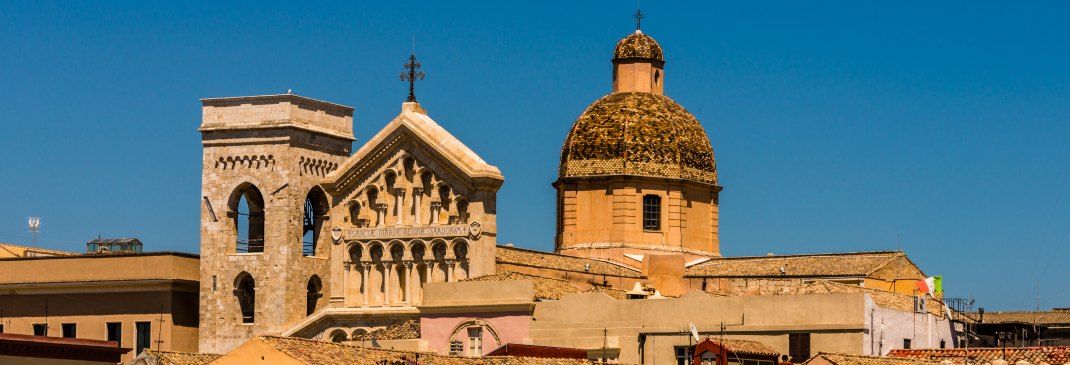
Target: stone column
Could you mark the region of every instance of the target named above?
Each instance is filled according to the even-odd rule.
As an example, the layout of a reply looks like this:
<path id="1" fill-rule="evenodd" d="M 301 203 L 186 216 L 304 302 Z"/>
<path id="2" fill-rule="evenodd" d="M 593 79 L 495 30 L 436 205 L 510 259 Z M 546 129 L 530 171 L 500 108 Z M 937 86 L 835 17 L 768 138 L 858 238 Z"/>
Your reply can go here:
<path id="1" fill-rule="evenodd" d="M 413 190 L 414 221 L 412 225 L 417 226 L 422 225 L 421 214 L 422 207 L 421 206 L 421 200 L 423 191 L 423 187 L 414 187 Z"/>
<path id="2" fill-rule="evenodd" d="M 453 260 L 446 260 L 445 262 L 447 266 L 447 277 L 445 278 L 445 282 L 453 282 L 454 273 L 454 269 L 455 261 Z"/>
<path id="3" fill-rule="evenodd" d="M 396 204 L 395 203 L 396 213 L 396 217 L 395 226 L 402 226 L 404 223 L 404 204 L 405 188 L 395 188 Z"/>
<path id="4" fill-rule="evenodd" d="M 437 223 L 438 213 L 441 207 L 441 202 L 432 200 L 430 203 L 430 225 L 433 225 Z"/>
<path id="5" fill-rule="evenodd" d="M 362 276 L 363 296 L 363 307 L 369 307 L 370 289 L 368 283 L 368 277 L 370 276 L 371 268 L 371 263 L 362 263 L 361 265 L 363 278 Z"/>
<path id="6" fill-rule="evenodd" d="M 392 300 L 392 292 L 393 294 L 392 286 L 390 281 L 390 277 L 393 276 L 392 263 L 384 263 L 384 273 L 383 278 L 384 292 L 384 296 L 382 306 L 387 307 Z"/>
<path id="7" fill-rule="evenodd" d="M 378 203 L 376 206 L 378 222 L 377 221 L 377 226 L 381 227 L 385 225 L 386 211 L 388 206 L 384 203 Z"/>
<path id="8" fill-rule="evenodd" d="M 351 266 L 353 266 L 349 263 L 343 263 L 343 283 L 342 298 L 343 307 L 348 307 L 349 292 L 350 290 L 348 286 Z"/>
<path id="9" fill-rule="evenodd" d="M 414 267 L 413 262 L 404 262 L 405 270 L 405 274 L 404 274 L 407 279 L 405 283 L 405 287 L 404 289 L 406 294 L 405 296 L 406 300 L 405 302 L 410 304 L 415 302 L 413 296 L 413 290 L 412 269 Z"/>

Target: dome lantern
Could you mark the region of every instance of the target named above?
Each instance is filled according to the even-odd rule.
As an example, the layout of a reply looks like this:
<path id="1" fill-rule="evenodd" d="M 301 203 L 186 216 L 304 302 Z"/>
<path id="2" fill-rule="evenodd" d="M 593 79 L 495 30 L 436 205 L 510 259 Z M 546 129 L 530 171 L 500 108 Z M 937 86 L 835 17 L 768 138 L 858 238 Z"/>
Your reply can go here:
<path id="1" fill-rule="evenodd" d="M 651 37 L 638 30 L 620 40 L 615 47 L 613 60 L 613 92 L 645 92 L 660 95 L 664 95 L 664 56 L 661 46 Z"/>

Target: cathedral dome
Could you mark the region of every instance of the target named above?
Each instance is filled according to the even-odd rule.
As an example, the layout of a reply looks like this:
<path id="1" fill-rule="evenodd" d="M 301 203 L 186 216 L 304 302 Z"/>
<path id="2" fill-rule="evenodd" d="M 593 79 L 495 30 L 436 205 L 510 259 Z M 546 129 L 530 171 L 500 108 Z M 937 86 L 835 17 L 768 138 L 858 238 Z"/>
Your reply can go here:
<path id="1" fill-rule="evenodd" d="M 637 29 L 635 32 L 620 40 L 616 46 L 614 53 L 614 59 L 649 59 L 664 62 L 663 52 L 661 46 L 651 37 L 644 34 Z"/>
<path id="2" fill-rule="evenodd" d="M 559 172 L 561 178 L 586 176 L 631 175 L 685 179 L 710 184 L 716 184 L 716 173 L 714 156 L 711 144 L 702 126 L 694 116 L 669 97 L 646 92 L 617 92 L 608 95 L 591 104 L 575 122 L 562 148 Z M 618 56 L 622 46 L 618 45 L 617 50 Z"/>

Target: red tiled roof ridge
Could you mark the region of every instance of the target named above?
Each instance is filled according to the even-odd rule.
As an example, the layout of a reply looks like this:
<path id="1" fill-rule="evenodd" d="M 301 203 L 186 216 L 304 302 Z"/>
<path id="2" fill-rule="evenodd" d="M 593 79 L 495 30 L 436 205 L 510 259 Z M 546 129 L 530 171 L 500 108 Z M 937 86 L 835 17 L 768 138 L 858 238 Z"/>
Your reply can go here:
<path id="1" fill-rule="evenodd" d="M 905 257 L 905 252 L 895 251 L 859 251 L 857 252 L 840 252 L 826 253 L 804 254 L 798 254 L 776 255 L 771 256 L 765 255 L 743 256 L 735 256 L 729 257 L 725 256 L 717 257 L 711 257 L 711 261 L 742 260 L 765 259 L 777 259 L 801 257 L 843 256 L 874 256 L 893 255 L 901 252 Z"/>
<path id="2" fill-rule="evenodd" d="M 522 251 L 537 254 L 556 256 L 570 259 L 587 260 L 609 264 L 633 271 L 640 271 L 639 269 L 614 261 L 605 259 L 591 258 L 567 255 L 556 253 L 524 248 L 513 246 L 497 245 L 497 248 L 502 248 L 512 250 Z"/>

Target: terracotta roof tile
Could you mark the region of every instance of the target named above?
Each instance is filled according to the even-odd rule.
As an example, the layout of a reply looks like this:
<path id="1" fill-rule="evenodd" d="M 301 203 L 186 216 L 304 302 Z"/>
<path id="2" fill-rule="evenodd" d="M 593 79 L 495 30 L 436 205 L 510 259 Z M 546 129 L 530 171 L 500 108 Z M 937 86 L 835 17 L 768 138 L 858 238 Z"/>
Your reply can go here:
<path id="1" fill-rule="evenodd" d="M 562 297 L 569 294 L 588 292 L 602 292 L 616 299 L 625 299 L 625 291 L 616 289 L 596 287 L 586 290 L 584 290 L 566 280 L 538 276 L 507 271 L 468 279 L 461 281 L 508 281 L 512 280 L 523 281 L 531 281 L 534 286 L 534 300 L 558 300 Z"/>
<path id="2" fill-rule="evenodd" d="M 146 349 L 143 356 L 155 358 L 157 365 L 205 365 L 223 356 L 218 354 L 198 353 L 181 352 L 173 351 L 159 351 Z"/>
<path id="3" fill-rule="evenodd" d="M 369 340 L 389 340 L 412 339 L 416 339 L 420 338 L 421 332 L 420 322 L 415 320 L 407 320 L 407 321 L 375 330 L 365 334 L 356 336 L 352 341 Z"/>
<path id="4" fill-rule="evenodd" d="M 694 277 L 824 277 L 847 276 L 865 276 L 894 261 L 898 256 L 897 252 L 889 251 L 887 252 L 872 252 L 825 254 L 716 258 L 686 269 L 685 276 Z M 784 268 L 783 275 L 780 268 Z"/>
<path id="5" fill-rule="evenodd" d="M 576 272 L 625 277 L 640 277 L 640 271 L 621 265 L 592 259 L 568 256 L 504 246 L 497 246 L 496 255 L 496 262 L 500 264 L 510 264 L 514 265 Z M 589 270 L 584 266 L 589 264 Z"/>
<path id="6" fill-rule="evenodd" d="M 1066 310 L 1054 310 L 1052 311 L 1028 312 L 985 312 L 983 317 L 984 323 L 1025 323 L 1030 324 L 1034 323 L 1041 324 L 1066 324 L 1070 323 L 1070 311 Z M 980 315 L 974 311 L 967 314 L 970 318 L 976 319 L 980 319 Z"/>
<path id="7" fill-rule="evenodd" d="M 823 358 L 834 365 L 934 365 L 939 363 L 937 361 L 918 359 L 856 355 L 836 353 L 820 353 L 802 364 L 809 364 L 819 357 Z"/>
<path id="8" fill-rule="evenodd" d="M 1008 348 L 1007 349 L 997 348 L 915 349 L 894 349 L 887 356 L 894 357 L 930 360 L 938 362 L 948 360 L 954 363 L 964 363 L 964 357 L 968 356 L 971 364 L 991 363 L 996 360 L 1005 359 L 1010 365 L 1020 360 L 1024 360 L 1033 364 L 1047 363 L 1052 364 L 1066 364 L 1070 359 L 1070 346 L 1046 346 L 1042 347 Z"/>
<path id="9" fill-rule="evenodd" d="M 360 347 L 345 344 L 286 337 L 262 336 L 262 340 L 269 345 L 305 364 L 328 365 L 338 364 L 343 365 L 373 365 L 380 364 L 385 360 L 392 364 L 414 360 L 417 353 L 413 352 Z M 504 356 L 484 357 L 470 357 L 448 356 L 420 353 L 418 362 L 422 365 L 576 365 L 591 365 L 590 360 L 533 358 Z"/>
<path id="10" fill-rule="evenodd" d="M 914 308 L 914 296 L 877 289 L 871 288 L 866 288 L 854 285 L 844 284 L 821 280 L 793 289 L 784 294 L 819 294 L 842 293 L 869 293 L 874 303 L 882 307 L 894 309 L 905 312 L 913 312 Z M 930 299 L 927 304 L 927 308 L 928 312 L 939 318 L 943 318 L 946 314 L 943 304 L 937 300 Z"/>
<path id="11" fill-rule="evenodd" d="M 778 351 L 763 343 L 757 341 L 734 339 L 727 339 L 723 340 L 711 340 L 727 350 L 739 354 L 763 355 L 776 356 L 781 355 Z"/>

